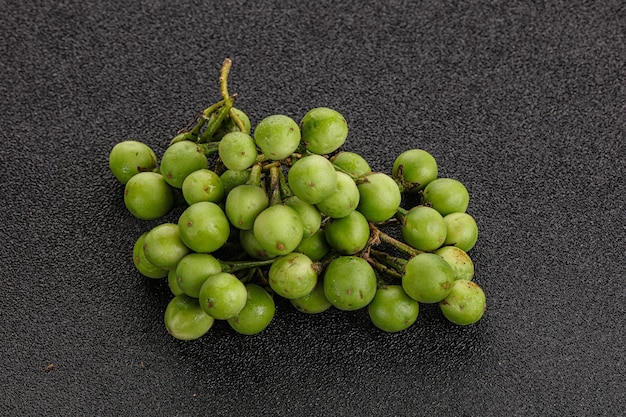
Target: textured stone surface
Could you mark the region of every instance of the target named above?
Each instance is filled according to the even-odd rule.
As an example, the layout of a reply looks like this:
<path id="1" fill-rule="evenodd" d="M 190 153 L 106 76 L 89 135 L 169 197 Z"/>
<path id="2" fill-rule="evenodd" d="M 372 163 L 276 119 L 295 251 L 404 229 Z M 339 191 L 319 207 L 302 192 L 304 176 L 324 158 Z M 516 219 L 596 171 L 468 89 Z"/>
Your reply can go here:
<path id="1" fill-rule="evenodd" d="M 626 413 L 624 347 L 625 333 L 626 115 L 626 9 L 621 1 L 593 2 L 548 1 L 537 7 L 525 2 L 487 2 L 479 6 L 452 2 L 355 1 L 331 2 L 226 1 L 210 6 L 201 2 L 143 1 L 62 1 L 40 5 L 10 1 L 0 19 L 0 106 L 1 250 L 0 415 L 441 415 L 622 415 Z M 277 316 L 267 332 L 251 338 L 236 335 L 221 323 L 200 341 L 182 343 L 167 336 L 161 319 L 169 296 L 165 283 L 145 280 L 134 271 L 130 255 L 135 238 L 156 223 L 135 220 L 123 209 L 122 188 L 107 171 L 107 153 L 117 141 L 132 138 L 146 142 L 161 155 L 169 139 L 202 109 L 218 99 L 217 73 L 224 57 L 233 58 L 230 88 L 254 124 L 269 114 L 282 113 L 298 119 L 316 105 L 332 107 L 343 113 L 351 128 L 346 148 L 366 155 L 375 170 L 389 171 L 397 153 L 416 146 L 432 152 L 440 164 L 440 175 L 460 179 L 472 194 L 469 209 L 480 227 L 479 241 L 471 253 L 476 266 L 476 280 L 487 293 L 488 311 L 480 324 L 462 329 L 446 323 L 436 309 L 425 305 L 411 330 L 390 336 L 374 330 L 363 311 L 351 313 L 332 311 L 312 318 L 298 313 L 287 303 L 279 302 Z"/>

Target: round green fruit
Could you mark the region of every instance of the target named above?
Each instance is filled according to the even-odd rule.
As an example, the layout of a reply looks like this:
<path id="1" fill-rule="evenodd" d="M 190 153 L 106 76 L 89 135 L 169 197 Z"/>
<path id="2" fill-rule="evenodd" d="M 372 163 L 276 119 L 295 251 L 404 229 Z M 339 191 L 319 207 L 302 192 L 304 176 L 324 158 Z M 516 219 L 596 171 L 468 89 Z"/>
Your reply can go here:
<path id="1" fill-rule="evenodd" d="M 429 253 L 422 253 L 410 259 L 405 266 L 405 270 L 402 279 L 402 286 L 404 290 L 410 297 L 419 302 L 426 303 L 436 303 L 447 297 L 451 290 L 454 281 L 454 273 L 451 266 L 441 257 L 435 254 Z"/>
<path id="2" fill-rule="evenodd" d="M 147 145 L 141 142 L 133 140 L 127 140 L 117 143 L 111 150 L 109 156 L 109 167 L 112 173 L 120 183 L 125 184 L 135 175 L 141 172 L 146 172 L 154 170 L 157 165 L 157 158 L 155 152 Z"/>
<path id="3" fill-rule="evenodd" d="M 141 172 L 130 178 L 126 184 L 124 192 L 124 203 L 129 212 L 135 217 L 142 220 L 152 220 L 160 218 L 169 212 L 173 207 L 175 202 L 174 193 L 171 187 L 165 182 L 163 176 L 154 172 Z"/>
<path id="4" fill-rule="evenodd" d="M 193 142 L 186 140 L 185 141 L 177 142 L 169 146 L 165 151 L 161 159 L 160 171 L 167 183 L 176 188 L 181 188 L 186 177 L 193 172 L 198 170 L 207 168 L 208 161 L 203 149 Z"/>
<path id="5" fill-rule="evenodd" d="M 197 202 L 205 201 L 217 203 L 220 203 L 225 193 L 224 186 L 220 177 L 215 172 L 208 169 L 200 169 L 189 174 L 183 182 L 182 187 L 183 196 L 187 204 L 191 205 Z"/>
<path id="6" fill-rule="evenodd" d="M 235 275 L 225 272 L 220 272 L 207 278 L 201 288 L 199 294 L 199 301 L 200 305 L 205 312 L 212 317 L 219 320 L 226 320 L 237 315 L 242 310 L 246 303 L 247 299 L 247 290 L 245 286 Z"/>
<path id="7" fill-rule="evenodd" d="M 146 235 L 144 239 L 144 253 L 146 258 L 149 262 L 157 267 L 164 269 L 170 269 L 175 268 L 179 261 L 191 250 L 184 244 L 180 238 L 179 229 L 177 225 L 173 223 L 163 223 L 152 228 Z"/>
<path id="8" fill-rule="evenodd" d="M 292 119 L 284 115 L 271 115 L 259 122 L 254 131 L 254 140 L 265 156 L 272 160 L 280 160 L 289 157 L 296 150 L 300 143 L 301 135 L 298 124 Z"/>
<path id="9" fill-rule="evenodd" d="M 449 295 L 438 304 L 444 316 L 451 322 L 458 325 L 467 325 L 474 324 L 482 318 L 486 309 L 486 298 L 484 293 L 480 286 L 473 281 L 457 280 L 452 287 Z"/>
<path id="10" fill-rule="evenodd" d="M 423 189 L 431 182 L 437 178 L 438 174 L 438 166 L 434 157 L 426 151 L 421 149 L 412 149 L 404 152 L 399 155 L 394 162 L 392 170 L 392 176 L 399 181 L 409 192 L 415 192 Z"/>
<path id="11" fill-rule="evenodd" d="M 330 262 L 325 271 L 323 279 L 324 293 L 329 302 L 338 309 L 346 311 L 353 311 L 367 306 L 375 296 L 377 285 L 376 273 L 367 261 L 362 258 L 354 256 L 341 256 Z"/>
<path id="12" fill-rule="evenodd" d="M 396 214 L 401 202 L 401 194 L 397 183 L 389 176 L 383 173 L 375 172 L 364 176 L 357 181 L 360 198 L 359 204 L 357 208 L 370 222 L 382 222 L 390 219 Z"/>
<path id="13" fill-rule="evenodd" d="M 275 304 L 271 295 L 263 288 L 255 284 L 246 284 L 247 296 L 247 300 L 242 310 L 237 314 L 227 320 L 229 326 L 238 333 L 246 335 L 252 335 L 260 333 L 268 327 L 272 320 L 275 314 Z"/>
<path id="14" fill-rule="evenodd" d="M 291 304 L 300 312 L 308 314 L 319 314 L 329 309 L 332 305 L 325 296 L 324 291 L 323 283 L 320 280 L 314 289 L 308 294 L 300 298 L 290 299 Z"/>
<path id="15" fill-rule="evenodd" d="M 470 197 L 466 188 L 460 181 L 450 178 L 439 178 L 432 181 L 424 188 L 423 193 L 424 203 L 430 206 L 436 210 L 443 216 L 456 212 L 465 212 L 468 206 Z"/>
<path id="16" fill-rule="evenodd" d="M 194 340 L 199 338 L 206 334 L 214 324 L 214 318 L 206 314 L 200 306 L 198 300 L 183 294 L 175 296 L 167 305 L 164 316 L 164 323 L 168 333 L 177 339 L 182 340 Z"/>
<path id="17" fill-rule="evenodd" d="M 143 232 L 136 241 L 133 248 L 133 261 L 136 268 L 142 275 L 151 278 L 158 279 L 163 278 L 168 275 L 168 270 L 156 266 L 149 262 L 145 255 L 144 250 L 144 245 L 145 237 L 148 232 Z"/>
<path id="18" fill-rule="evenodd" d="M 228 239 L 230 232 L 230 224 L 226 216 L 222 210 L 217 204 L 210 202 L 199 202 L 189 206 L 179 217 L 178 224 L 181 239 L 187 247 L 196 252 L 207 253 L 213 252 L 221 248 Z"/>
<path id="19" fill-rule="evenodd" d="M 348 125 L 344 117 L 336 110 L 325 107 L 319 107 L 308 111 L 302 119 L 300 125 L 302 139 L 307 150 L 313 153 L 321 155 L 332 153 L 344 144 L 348 135 Z"/>
<path id="20" fill-rule="evenodd" d="M 466 252 L 470 251 L 476 243 L 478 238 L 478 227 L 473 217 L 466 213 L 455 212 L 447 215 L 443 218 L 447 232 L 446 238 L 444 244 L 456 246 Z"/>
<path id="21" fill-rule="evenodd" d="M 408 296 L 400 285 L 386 285 L 378 288 L 375 295 L 368 307 L 368 314 L 373 324 L 378 328 L 386 332 L 398 332 L 406 329 L 412 325 L 417 319 L 419 311 L 419 303 L 415 300 Z"/>
<path id="22" fill-rule="evenodd" d="M 272 264 L 268 274 L 270 286 L 274 292 L 283 297 L 288 299 L 299 298 L 309 294 L 317 284 L 317 277 L 318 271 L 314 262 L 307 256 L 301 253 L 293 252 L 276 259 Z"/>
<path id="23" fill-rule="evenodd" d="M 404 215 L 401 220 L 401 230 L 403 238 L 410 246 L 423 251 L 434 251 L 444 244 L 446 237 L 446 227 L 443 218 L 439 212 L 432 208 L 427 206 L 415 206 Z"/>
<path id="24" fill-rule="evenodd" d="M 288 182 L 292 191 L 297 197 L 306 202 L 312 204 L 316 204 L 328 197 L 335 191 L 337 184 L 337 173 L 332 164 L 322 156 L 313 154 L 304 157 L 295 162 L 288 171 Z"/>
<path id="25" fill-rule="evenodd" d="M 468 254 L 460 248 L 453 246 L 443 246 L 434 253 L 440 256 L 449 263 L 453 270 L 455 280 L 472 280 L 474 276 L 474 267 L 473 262 Z"/>

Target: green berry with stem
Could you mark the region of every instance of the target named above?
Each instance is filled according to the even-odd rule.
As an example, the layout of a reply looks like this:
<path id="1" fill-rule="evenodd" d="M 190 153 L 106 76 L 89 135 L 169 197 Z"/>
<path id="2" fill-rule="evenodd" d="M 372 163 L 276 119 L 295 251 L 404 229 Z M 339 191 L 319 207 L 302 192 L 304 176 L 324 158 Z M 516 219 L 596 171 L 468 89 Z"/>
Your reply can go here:
<path id="1" fill-rule="evenodd" d="M 255 236 L 262 248 L 271 254 L 280 255 L 285 255 L 293 251 L 299 244 L 303 237 L 303 226 L 299 215 L 294 209 L 285 205 L 275 204 L 265 209 L 258 215 L 254 221 L 253 230 Z"/>
<path id="2" fill-rule="evenodd" d="M 219 141 L 219 157 L 227 168 L 233 170 L 244 170 L 249 168 L 256 162 L 257 156 L 257 150 L 256 145 L 253 139 L 249 134 L 241 132 L 232 132 L 227 134 Z"/>

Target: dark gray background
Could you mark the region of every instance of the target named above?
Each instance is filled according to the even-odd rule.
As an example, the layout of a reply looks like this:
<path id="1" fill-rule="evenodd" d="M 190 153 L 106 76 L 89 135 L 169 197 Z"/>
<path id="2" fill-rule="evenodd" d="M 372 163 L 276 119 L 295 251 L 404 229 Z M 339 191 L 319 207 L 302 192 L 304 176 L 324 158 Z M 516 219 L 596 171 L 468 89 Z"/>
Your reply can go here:
<path id="1" fill-rule="evenodd" d="M 449 1 L 220 1 L 3 1 L 0 19 L 0 181 L 1 255 L 0 415 L 144 415 L 149 416 L 254 415 L 618 415 L 626 413 L 625 315 L 626 77 L 626 7 L 622 1 L 455 2 Z M 345 114 L 351 130 L 345 148 L 364 154 L 376 170 L 389 171 L 397 153 L 417 146 L 437 157 L 441 175 L 462 180 L 472 195 L 469 211 L 480 225 L 480 240 L 471 253 L 476 265 L 476 279 L 488 296 L 488 311 L 478 325 L 462 328 L 447 324 L 435 309 L 424 306 L 415 326 L 403 333 L 388 335 L 374 329 L 363 312 L 330 312 L 312 317 L 299 314 L 282 302 L 268 331 L 254 337 L 241 337 L 219 324 L 202 340 L 184 343 L 167 336 L 161 319 L 170 294 L 164 284 L 142 278 L 133 268 L 130 252 L 138 235 L 157 223 L 134 220 L 124 209 L 121 187 L 108 172 L 107 154 L 118 141 L 133 138 L 146 142 L 161 154 L 170 138 L 199 111 L 220 98 L 216 76 L 224 58 L 233 58 L 230 88 L 254 123 L 277 112 L 299 119 L 310 107 L 330 106 Z"/>

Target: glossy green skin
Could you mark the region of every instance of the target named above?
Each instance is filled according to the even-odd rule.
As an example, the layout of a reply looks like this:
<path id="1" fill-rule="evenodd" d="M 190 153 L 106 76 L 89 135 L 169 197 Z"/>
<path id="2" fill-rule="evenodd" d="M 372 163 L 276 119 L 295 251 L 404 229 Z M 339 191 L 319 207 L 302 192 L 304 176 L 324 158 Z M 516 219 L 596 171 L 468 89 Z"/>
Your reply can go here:
<path id="1" fill-rule="evenodd" d="M 258 215 L 269 206 L 269 200 L 265 191 L 261 188 L 257 186 L 248 184 L 244 184 L 236 187 L 229 192 L 226 198 L 225 207 L 225 213 L 231 224 L 235 227 L 241 230 L 249 230 L 253 228 L 254 222 Z"/>
<path id="2" fill-rule="evenodd" d="M 170 145 L 165 151 L 161 159 L 160 171 L 167 183 L 176 188 L 181 188 L 186 177 L 194 171 L 207 168 L 208 162 L 203 150 L 193 142 L 189 141 L 181 141 Z"/>
<path id="3" fill-rule="evenodd" d="M 160 174 L 152 172 L 141 172 L 130 178 L 126 184 L 124 192 L 124 203 L 129 212 L 135 217 L 142 220 L 152 220 L 157 219 L 165 215 L 173 208 L 175 200 L 173 190 L 164 180 Z"/>
<path id="4" fill-rule="evenodd" d="M 141 142 L 132 140 L 127 140 L 117 143 L 111 150 L 109 156 L 109 167 L 112 173 L 120 183 L 125 184 L 135 175 L 140 172 L 146 172 L 154 170 L 157 165 L 157 158 L 155 152 L 147 145 Z"/>
<path id="5" fill-rule="evenodd" d="M 233 170 L 245 170 L 255 163 L 257 156 L 257 150 L 256 145 L 253 139 L 249 134 L 241 132 L 232 132 L 225 135 L 220 141 L 218 148 L 219 157 L 227 168 Z"/>
<path id="6" fill-rule="evenodd" d="M 239 240 L 242 247 L 247 254 L 256 259 L 261 260 L 267 260 L 275 258 L 277 255 L 268 253 L 266 250 L 261 247 L 258 241 L 254 235 L 254 230 L 241 230 L 239 234 Z"/>
<path id="7" fill-rule="evenodd" d="M 332 305 L 325 296 L 324 291 L 323 282 L 319 281 L 314 289 L 308 294 L 300 298 L 290 299 L 290 303 L 299 311 L 306 314 L 318 314 L 323 312 L 332 307 Z"/>
<path id="8" fill-rule="evenodd" d="M 411 258 L 405 266 L 405 271 L 402 278 L 402 286 L 404 290 L 410 297 L 419 302 L 426 303 L 436 303 L 447 297 L 455 281 L 452 267 L 441 257 L 435 254 L 429 253 L 424 253 Z"/>
<path id="9" fill-rule="evenodd" d="M 341 256 L 330 262 L 325 271 L 323 279 L 324 293 L 329 302 L 338 309 L 346 311 L 352 311 L 360 309 L 368 305 L 374 297 L 377 289 L 377 280 L 375 272 L 368 262 L 362 258 L 354 256 Z"/>
<path id="10" fill-rule="evenodd" d="M 206 314 L 199 305 L 198 300 L 183 294 L 174 296 L 167 306 L 164 315 L 164 323 L 168 333 L 177 339 L 182 340 L 194 340 L 199 338 L 206 334 L 214 324 L 214 318 Z"/>
<path id="11" fill-rule="evenodd" d="M 221 202 L 225 192 L 224 187 L 220 178 L 215 172 L 208 169 L 200 169 L 189 174 L 183 182 L 182 187 L 183 196 L 187 204 L 191 205 L 197 202 L 205 201 L 217 203 Z"/>
<path id="12" fill-rule="evenodd" d="M 296 211 L 290 207 L 283 205 L 272 205 L 259 214 L 254 222 L 253 228 L 254 234 L 261 247 L 271 254 L 280 255 L 285 255 L 293 251 L 300 243 L 303 237 L 303 226 L 300 217 Z"/>
<path id="13" fill-rule="evenodd" d="M 382 222 L 390 219 L 396 214 L 401 202 L 401 194 L 397 184 L 391 177 L 383 173 L 377 172 L 366 175 L 358 181 L 358 187 L 360 195 L 360 201 L 357 210 L 361 212 L 370 222 Z"/>
<path id="14" fill-rule="evenodd" d="M 447 230 L 442 216 L 433 208 L 426 206 L 416 206 L 411 209 L 402 220 L 401 230 L 404 241 L 411 246 L 422 251 L 433 251 L 441 247 L 445 242 Z"/>
<path id="15" fill-rule="evenodd" d="M 295 210 L 299 215 L 303 225 L 303 238 L 310 237 L 320 229 L 322 218 L 322 216 L 319 210 L 316 206 L 302 200 L 295 196 L 291 196 L 286 199 L 284 203 Z"/>
<path id="16" fill-rule="evenodd" d="M 171 223 L 163 223 L 152 228 L 145 237 L 144 244 L 144 253 L 147 260 L 152 264 L 160 268 L 169 269 L 175 268 L 178 263 L 190 250 L 182 241 L 180 237 L 178 225 Z"/>
<path id="17" fill-rule="evenodd" d="M 424 203 L 430 205 L 435 209 L 443 216 L 456 212 L 465 212 L 469 204 L 469 194 L 465 186 L 457 180 L 450 178 L 439 178 L 429 183 L 423 190 L 423 199 Z"/>
<path id="18" fill-rule="evenodd" d="M 226 242 L 230 234 L 230 224 L 226 216 L 222 210 L 217 204 L 210 202 L 198 202 L 185 209 L 179 218 L 178 225 L 181 239 L 187 247 L 196 252 L 207 253 L 213 252 L 221 248 Z"/>
<path id="19" fill-rule="evenodd" d="M 143 232 L 136 241 L 133 248 L 133 262 L 137 270 L 144 276 L 149 278 L 158 279 L 163 278 L 168 275 L 168 271 L 169 270 L 157 267 L 149 262 L 145 256 L 144 251 L 144 245 L 145 237 L 148 232 Z"/>
<path id="20" fill-rule="evenodd" d="M 341 170 L 354 178 L 358 178 L 366 175 L 372 172 L 370 165 L 363 157 L 356 153 L 347 151 L 343 151 L 333 156 L 330 161 Z"/>
<path id="21" fill-rule="evenodd" d="M 445 259 L 449 263 L 453 270 L 455 280 L 472 280 L 474 276 L 474 266 L 473 262 L 467 253 L 458 247 L 452 246 L 443 246 L 434 253 Z"/>
<path id="22" fill-rule="evenodd" d="M 438 304 L 444 316 L 451 322 L 455 324 L 464 326 L 476 323 L 482 318 L 486 310 L 486 297 L 479 285 L 472 281 L 458 280 L 454 284 L 449 295 Z"/>
<path id="23" fill-rule="evenodd" d="M 302 119 L 300 125 L 302 139 L 307 150 L 313 153 L 321 155 L 332 153 L 344 144 L 348 135 L 348 125 L 344 117 L 336 110 L 325 107 L 320 107 L 309 110 Z"/>
<path id="24" fill-rule="evenodd" d="M 227 170 L 219 176 L 224 187 L 224 195 L 229 194 L 231 190 L 240 185 L 244 185 L 248 180 L 250 176 L 250 171 L 246 170 L 239 171 L 231 170 Z"/>
<path id="25" fill-rule="evenodd" d="M 205 312 L 212 317 L 219 320 L 226 320 L 237 315 L 242 310 L 246 303 L 247 299 L 247 291 L 245 286 L 235 275 L 225 272 L 221 272 L 211 276 L 205 281 L 200 290 L 199 297 L 199 301 L 200 305 Z"/>
<path id="26" fill-rule="evenodd" d="M 385 285 L 378 289 L 374 298 L 368 306 L 368 314 L 373 324 L 378 328 L 389 333 L 402 331 L 410 327 L 417 319 L 419 312 L 419 303 L 415 300 L 408 296 L 400 285 Z"/>
<path id="27" fill-rule="evenodd" d="M 293 252 L 276 259 L 271 266 L 268 275 L 270 286 L 275 293 L 287 299 L 300 298 L 310 293 L 317 284 L 317 271 L 312 260 L 302 253 Z"/>
<path id="28" fill-rule="evenodd" d="M 325 233 L 324 229 L 319 229 L 316 233 L 309 237 L 304 237 L 294 251 L 302 253 L 306 255 L 312 260 L 316 262 L 320 260 L 329 252 L 331 248 L 327 241 L 325 237 Z"/>
<path id="29" fill-rule="evenodd" d="M 330 161 L 322 156 L 313 154 L 304 157 L 295 162 L 288 171 L 288 183 L 293 193 L 302 200 L 311 204 L 316 204 L 322 201 L 333 193 L 337 185 L 337 173 Z"/>
<path id="30" fill-rule="evenodd" d="M 409 191 L 414 192 L 424 189 L 424 187 L 437 178 L 438 174 L 438 166 L 434 157 L 426 151 L 421 149 L 411 149 L 402 153 L 395 159 L 392 170 L 392 177 L 399 180 L 403 183 L 412 185 Z"/>
<path id="31" fill-rule="evenodd" d="M 459 212 L 446 215 L 443 219 L 446 226 L 447 233 L 444 245 L 453 245 L 461 249 L 466 252 L 469 252 L 476 244 L 478 237 L 478 227 L 473 217 L 466 213 L 457 213 Z"/>
<path id="32" fill-rule="evenodd" d="M 168 287 L 173 295 L 175 296 L 177 295 L 184 294 L 183 292 L 178 285 L 177 278 L 176 269 L 174 268 L 168 271 L 167 279 L 168 285 Z"/>
<path id="33" fill-rule="evenodd" d="M 257 125 L 254 132 L 254 140 L 257 145 L 265 156 L 272 160 L 280 160 L 289 157 L 296 150 L 299 145 L 301 137 L 299 126 L 294 120 L 284 115 L 271 115 L 262 120 Z"/>
<path id="34" fill-rule="evenodd" d="M 358 211 L 353 211 L 348 216 L 338 219 L 332 219 L 326 224 L 324 229 L 325 233 L 325 237 L 329 245 L 339 253 L 345 255 L 352 255 L 364 249 L 370 237 L 370 233 L 369 224 L 366 218 Z"/>
<path id="35" fill-rule="evenodd" d="M 264 289 L 258 285 L 254 284 L 246 284 L 247 294 L 247 300 L 242 310 L 236 315 L 227 320 L 229 326 L 238 333 L 246 335 L 252 335 L 260 333 L 268 327 L 272 320 L 275 314 L 275 304 L 271 295 Z"/>
<path id="36" fill-rule="evenodd" d="M 340 218 L 348 216 L 352 211 L 356 210 L 359 203 L 360 197 L 359 191 L 357 186 L 353 179 L 348 175 L 341 172 L 337 172 L 337 184 L 335 190 L 326 198 L 317 204 L 317 208 L 330 218 Z"/>
<path id="37" fill-rule="evenodd" d="M 187 295 L 195 298 L 199 297 L 200 289 L 208 277 L 217 273 L 222 272 L 222 266 L 216 258 L 209 254 L 192 252 L 188 254 L 179 261 L 176 267 L 176 278 L 179 289 Z"/>

